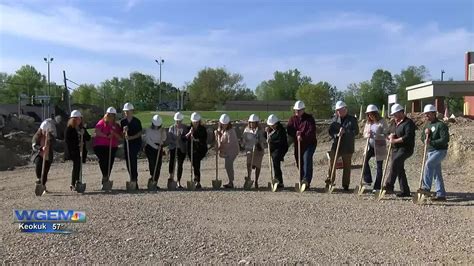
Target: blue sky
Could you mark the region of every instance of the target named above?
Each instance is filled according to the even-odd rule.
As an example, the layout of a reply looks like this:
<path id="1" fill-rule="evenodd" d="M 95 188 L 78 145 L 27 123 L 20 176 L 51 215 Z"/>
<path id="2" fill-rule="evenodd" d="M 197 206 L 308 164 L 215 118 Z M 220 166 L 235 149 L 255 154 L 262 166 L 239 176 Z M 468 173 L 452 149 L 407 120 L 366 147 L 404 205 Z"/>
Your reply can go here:
<path id="1" fill-rule="evenodd" d="M 192 80 L 200 69 L 207 67 L 224 67 L 229 71 L 242 74 L 248 87 L 254 89 L 261 81 L 271 79 L 274 72 L 297 68 L 316 82 L 327 81 L 344 90 L 348 84 L 370 79 L 374 70 L 381 68 L 391 71 L 393 75 L 409 65 L 425 65 L 430 71 L 432 80 L 439 79 L 441 69 L 445 70 L 445 78 L 464 79 L 464 53 L 474 49 L 474 0 L 431 1 L 387 0 L 334 1 L 284 0 L 169 0 L 120 0 L 8 1 L 0 0 L 0 71 L 12 73 L 22 65 L 30 64 L 46 75 L 47 67 L 43 60 L 48 54 L 55 58 L 51 66 L 51 80 L 61 84 L 62 70 L 66 70 L 70 78 L 76 82 L 97 84 L 114 76 L 127 77 L 133 70 L 159 77 L 159 69 L 154 60 L 161 57 L 165 60 L 162 70 L 162 79 L 179 87 Z"/>

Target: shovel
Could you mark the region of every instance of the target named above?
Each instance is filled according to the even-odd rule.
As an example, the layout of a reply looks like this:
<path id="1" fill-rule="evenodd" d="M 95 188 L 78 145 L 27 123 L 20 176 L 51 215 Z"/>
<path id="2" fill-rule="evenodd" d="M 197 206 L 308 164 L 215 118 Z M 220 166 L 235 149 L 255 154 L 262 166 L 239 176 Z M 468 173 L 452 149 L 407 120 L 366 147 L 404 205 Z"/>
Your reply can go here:
<path id="1" fill-rule="evenodd" d="M 298 160 L 298 172 L 300 180 L 300 182 L 299 183 L 295 183 L 295 191 L 301 193 L 305 191 L 306 189 L 307 184 L 306 181 L 301 181 L 301 174 L 302 170 L 301 159 L 301 143 L 298 139 L 298 156 L 297 154 Z"/>
<path id="2" fill-rule="evenodd" d="M 181 134 L 179 133 L 178 135 L 177 131 L 178 132 L 177 126 L 175 126 L 175 133 L 176 137 L 175 146 L 175 150 L 173 158 L 174 158 L 173 163 L 174 161 L 172 168 L 172 177 L 174 177 L 175 172 L 177 163 L 178 144 L 178 138 L 180 138 Z M 169 178 L 167 182 L 167 186 L 168 190 L 176 190 L 177 186 L 177 182 L 173 178 Z"/>
<path id="3" fill-rule="evenodd" d="M 269 141 L 270 137 L 267 138 L 268 152 L 268 158 L 270 173 L 270 182 L 268 182 L 268 186 L 271 190 L 272 192 L 276 192 L 278 187 L 279 181 L 273 177 L 273 166 L 270 149 L 270 145 Z"/>
<path id="4" fill-rule="evenodd" d="M 190 170 L 191 168 L 190 175 L 190 181 L 187 181 L 187 189 L 192 191 L 196 189 L 196 187 L 195 183 L 193 179 L 193 148 L 194 144 L 193 141 L 193 137 L 191 134 L 190 143 L 191 141 L 190 154 L 191 165 Z"/>
<path id="5" fill-rule="evenodd" d="M 385 196 L 386 192 L 385 188 L 386 176 L 386 172 L 390 157 L 392 148 L 392 144 L 390 142 L 388 151 L 384 168 L 382 177 L 381 186 L 382 186 L 381 190 L 375 193 L 375 198 L 379 201 Z"/>
<path id="6" fill-rule="evenodd" d="M 41 177 L 40 184 L 36 184 L 35 191 L 35 195 L 38 196 L 42 196 L 44 193 L 46 189 L 45 185 L 43 185 L 45 173 L 45 169 L 46 159 L 48 157 L 49 149 L 49 141 L 48 137 L 49 135 L 49 131 L 46 131 L 45 136 L 44 134 L 45 140 L 45 146 L 42 148 L 44 149 L 42 165 Z"/>
<path id="7" fill-rule="evenodd" d="M 222 180 L 219 180 L 219 175 L 218 166 L 219 168 L 218 161 L 218 144 L 220 140 L 219 141 L 219 137 L 216 133 L 215 135 L 216 139 L 216 147 L 215 152 L 216 150 L 215 161 L 215 172 L 216 170 L 215 180 L 212 180 L 212 188 L 216 190 L 221 188 L 222 184 Z"/>
<path id="8" fill-rule="evenodd" d="M 111 136 L 109 143 L 109 148 L 108 165 L 108 171 L 107 180 L 104 180 L 102 186 L 104 191 L 112 191 L 113 181 L 110 181 L 111 168 L 111 164 L 112 158 L 111 160 L 112 154 L 112 138 Z"/>
<path id="9" fill-rule="evenodd" d="M 128 134 L 126 130 L 125 134 L 126 136 L 125 140 L 127 151 L 127 158 L 129 166 L 128 169 L 129 176 L 130 180 L 132 179 L 131 172 L 131 165 L 130 156 L 129 145 Z M 130 192 L 131 191 L 135 191 L 137 187 L 137 182 L 135 181 L 127 181 L 126 184 L 126 190 Z"/>
<path id="10" fill-rule="evenodd" d="M 251 160 L 249 175 L 250 176 L 246 177 L 244 185 L 244 190 L 250 190 L 252 186 L 253 182 L 253 180 L 251 180 L 251 176 L 252 170 L 254 159 L 255 149 L 256 145 L 254 144 L 252 149 Z"/>
<path id="11" fill-rule="evenodd" d="M 334 153 L 333 163 L 330 174 L 330 183 L 326 185 L 326 192 L 330 194 L 331 193 L 334 191 L 335 186 L 334 182 L 335 180 L 336 163 L 338 158 L 340 145 L 341 140 L 342 138 L 341 131 L 340 129 L 335 155 Z"/>
<path id="12" fill-rule="evenodd" d="M 365 145 L 363 160 L 363 164 L 361 172 L 360 180 L 359 184 L 360 185 L 355 188 L 354 193 L 360 196 L 364 193 L 365 187 L 364 185 L 363 187 L 363 179 L 365 167 L 365 162 L 367 158 L 367 155 L 369 146 L 369 142 L 370 138 L 367 138 L 366 147 Z"/>
<path id="13" fill-rule="evenodd" d="M 148 182 L 147 186 L 149 191 L 157 191 L 157 179 L 155 182 L 155 179 L 157 168 L 158 163 L 160 154 L 161 152 L 161 145 L 158 145 L 157 155 L 154 167 L 153 175 L 148 181 Z"/>
<path id="14" fill-rule="evenodd" d="M 423 193 L 418 192 L 421 191 L 425 167 L 426 156 L 429 138 L 428 136 L 427 136 L 424 143 L 424 150 L 422 162 L 422 166 L 420 175 L 419 188 L 418 190 L 412 198 L 413 203 L 418 204 L 422 204 L 425 200 L 425 194 Z"/>
<path id="15" fill-rule="evenodd" d="M 84 133 L 81 132 L 80 135 L 80 163 L 79 180 L 76 182 L 75 187 L 76 191 L 79 193 L 84 193 L 86 189 L 86 183 L 83 183 L 83 162 L 82 164 L 83 157 L 84 141 L 83 137 Z"/>

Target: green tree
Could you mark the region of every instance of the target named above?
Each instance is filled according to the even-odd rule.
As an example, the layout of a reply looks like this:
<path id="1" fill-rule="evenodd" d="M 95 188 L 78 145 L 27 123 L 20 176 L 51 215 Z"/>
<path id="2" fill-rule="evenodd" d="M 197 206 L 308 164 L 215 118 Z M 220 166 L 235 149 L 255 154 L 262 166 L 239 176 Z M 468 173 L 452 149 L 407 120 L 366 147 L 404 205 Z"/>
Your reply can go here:
<path id="1" fill-rule="evenodd" d="M 312 113 L 315 117 L 320 118 L 330 118 L 332 114 L 332 108 L 331 89 L 334 87 L 327 82 L 320 82 L 316 84 L 307 83 L 301 86 L 298 90 L 296 94 L 296 98 L 305 102 L 307 112 Z"/>
<path id="2" fill-rule="evenodd" d="M 429 76 L 429 72 L 426 67 L 422 65 L 418 67 L 414 66 L 410 66 L 402 70 L 400 74 L 395 75 L 395 83 L 396 83 L 398 103 L 404 106 L 407 102 L 407 94 L 406 87 L 421 83 L 425 81 Z"/>
<path id="3" fill-rule="evenodd" d="M 28 65 L 25 65 L 18 69 L 13 76 L 8 77 L 7 81 L 7 85 L 3 93 L 1 102 L 8 103 L 17 103 L 19 94 L 24 94 L 28 96 L 46 95 L 46 82 L 45 77 L 32 66 Z"/>
<path id="4" fill-rule="evenodd" d="M 103 104 L 103 99 L 102 95 L 101 95 L 93 84 L 82 84 L 72 92 L 71 96 L 73 101 L 73 103 L 82 104 L 90 104 L 100 106 L 104 105 Z"/>
<path id="5" fill-rule="evenodd" d="M 372 78 L 370 82 L 371 88 L 368 99 L 371 101 L 364 104 L 374 104 L 381 108 L 383 104 L 387 102 L 388 95 L 396 93 L 396 85 L 394 81 L 390 72 L 382 69 L 378 69 L 373 73 Z"/>
<path id="6" fill-rule="evenodd" d="M 307 84 L 311 83 L 311 78 L 307 76 L 302 76 L 300 71 L 298 69 L 290 70 L 285 72 L 275 71 L 273 79 L 266 81 L 261 82 L 256 89 L 256 95 L 259 100 L 294 100 L 296 97 L 296 93 L 301 86 Z"/>
<path id="7" fill-rule="evenodd" d="M 198 74 L 191 83 L 186 87 L 189 94 L 191 108 L 195 110 L 214 110 L 220 108 L 226 101 L 234 99 L 237 92 L 244 90 L 245 92 L 246 86 L 242 82 L 243 78 L 240 74 L 230 73 L 223 68 L 206 68 L 198 72 Z"/>

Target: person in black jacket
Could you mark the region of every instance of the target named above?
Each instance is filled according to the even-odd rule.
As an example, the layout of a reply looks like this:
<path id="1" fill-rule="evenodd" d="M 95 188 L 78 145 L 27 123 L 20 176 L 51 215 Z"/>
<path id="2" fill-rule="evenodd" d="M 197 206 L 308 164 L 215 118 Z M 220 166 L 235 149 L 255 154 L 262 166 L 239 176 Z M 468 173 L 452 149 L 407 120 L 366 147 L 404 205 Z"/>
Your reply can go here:
<path id="1" fill-rule="evenodd" d="M 200 183 L 201 173 L 200 171 L 201 161 L 206 155 L 208 150 L 207 143 L 207 131 L 205 127 L 201 123 L 201 117 L 198 113 L 194 112 L 191 116 L 191 125 L 186 137 L 189 141 L 188 141 L 188 152 L 190 160 L 191 158 L 191 145 L 193 145 L 192 162 L 194 173 L 194 181 L 196 184 L 197 189 L 203 188 Z"/>
<path id="2" fill-rule="evenodd" d="M 328 131 L 330 136 L 333 138 L 333 142 L 330 153 L 330 161 L 327 180 L 326 178 L 326 186 L 334 184 L 335 172 L 331 176 L 331 172 L 334 160 L 336 160 L 335 155 L 337 147 L 338 138 L 341 137 L 340 145 L 339 149 L 338 156 L 342 157 L 343 163 L 343 173 L 342 184 L 344 191 L 348 191 L 349 189 L 351 169 L 351 161 L 355 148 L 355 138 L 359 133 L 359 128 L 357 120 L 354 116 L 348 114 L 348 111 L 345 103 L 339 100 L 336 104 L 336 115 L 333 120 Z"/>
<path id="3" fill-rule="evenodd" d="M 393 193 L 395 181 L 399 177 L 399 184 L 401 192 L 397 194 L 397 197 L 410 197 L 411 195 L 404 167 L 404 162 L 414 153 L 415 139 L 415 132 L 416 126 L 412 120 L 405 116 L 403 107 L 399 104 L 394 104 L 391 108 L 391 114 L 395 119 L 395 130 L 389 136 L 389 141 L 392 145 L 392 151 L 390 165 L 391 163 L 390 170 L 384 189 L 388 193 Z"/>
<path id="4" fill-rule="evenodd" d="M 125 143 L 124 147 L 125 153 L 125 158 L 127 167 L 130 177 L 130 182 L 135 182 L 137 191 L 138 189 L 138 172 L 137 168 L 138 160 L 138 155 L 140 151 L 142 144 L 142 126 L 141 121 L 137 118 L 133 116 L 134 106 L 130 103 L 125 103 L 123 109 L 125 116 L 120 122 L 121 127 L 124 134 Z M 126 143 L 128 140 L 128 150 Z M 129 154 L 127 157 L 127 153 Z"/>
<path id="5" fill-rule="evenodd" d="M 269 151 L 272 158 L 272 162 L 274 170 L 274 178 L 278 180 L 277 188 L 284 188 L 283 177 L 281 167 L 281 162 L 284 161 L 284 158 L 288 150 L 287 132 L 280 122 L 277 116 L 272 114 L 267 118 L 267 123 L 268 127 L 265 128 L 266 133 L 265 136 L 268 140 L 269 144 Z"/>
<path id="6" fill-rule="evenodd" d="M 75 189 L 76 182 L 78 182 L 81 169 L 81 160 L 85 161 L 86 147 L 85 142 L 91 140 L 91 136 L 83 126 L 82 121 L 82 117 L 81 113 L 77 110 L 73 110 L 67 125 L 65 133 L 65 142 L 66 146 L 65 155 L 65 160 L 73 160 L 73 166 L 71 178 L 71 182 L 70 189 L 73 190 Z M 81 142 L 80 144 L 81 135 L 83 135 L 83 156 L 81 159 L 81 150 L 80 152 Z"/>

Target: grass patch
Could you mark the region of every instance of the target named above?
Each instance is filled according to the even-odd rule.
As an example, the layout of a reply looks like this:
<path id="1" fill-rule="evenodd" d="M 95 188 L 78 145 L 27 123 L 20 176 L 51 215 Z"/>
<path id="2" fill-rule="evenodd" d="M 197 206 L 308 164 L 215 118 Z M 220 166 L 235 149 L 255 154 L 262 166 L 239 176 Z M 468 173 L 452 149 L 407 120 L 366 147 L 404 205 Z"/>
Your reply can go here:
<path id="1" fill-rule="evenodd" d="M 258 115 L 261 120 L 265 120 L 272 113 L 278 116 L 282 120 L 287 120 L 294 113 L 290 111 L 276 111 L 272 112 L 262 111 L 197 111 L 202 116 L 203 120 L 218 120 L 221 114 L 225 113 L 229 115 L 232 121 L 239 120 L 247 120 L 252 113 Z M 163 120 L 163 126 L 167 127 L 171 126 L 174 122 L 173 117 L 175 112 L 167 112 L 145 111 L 140 111 L 135 113 L 136 117 L 141 120 L 143 128 L 150 127 L 152 118 L 155 114 L 159 114 Z M 189 125 L 190 122 L 190 116 L 193 111 L 183 111 L 184 118 L 184 122 Z"/>

